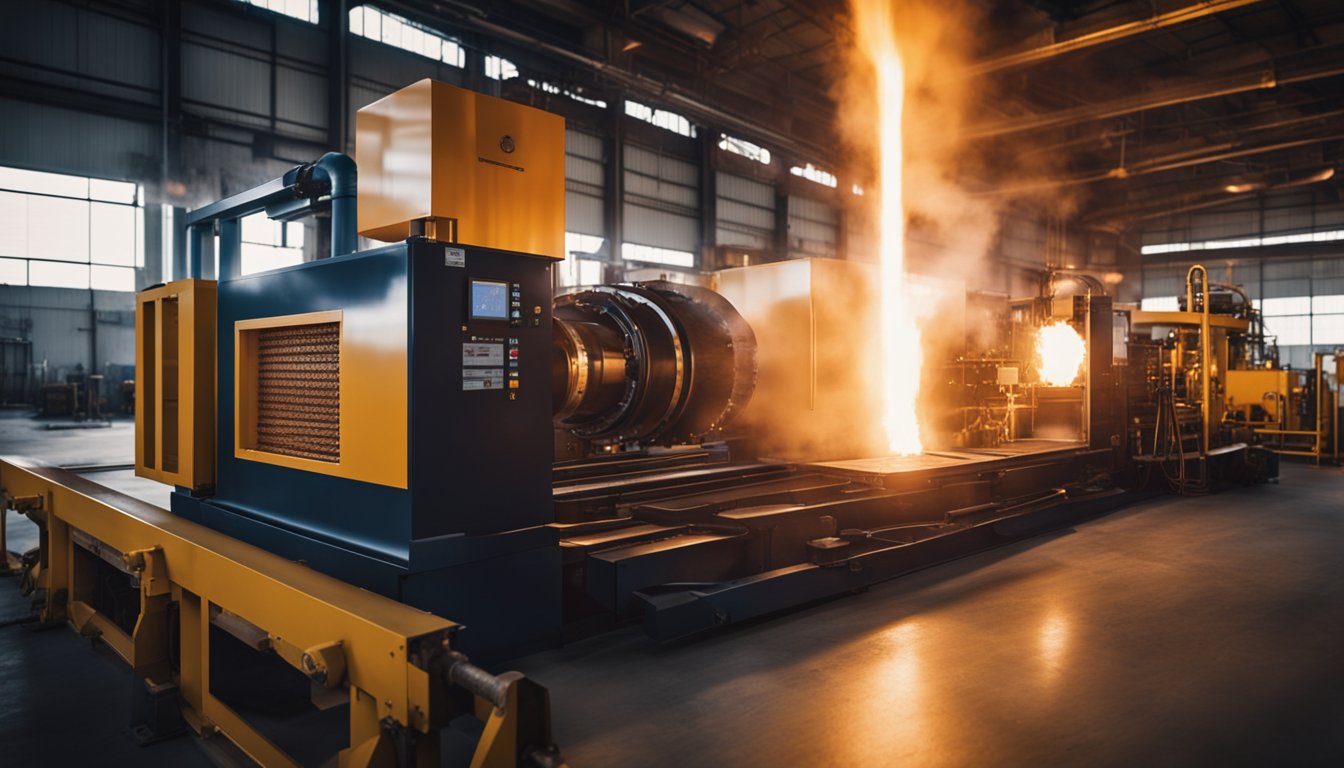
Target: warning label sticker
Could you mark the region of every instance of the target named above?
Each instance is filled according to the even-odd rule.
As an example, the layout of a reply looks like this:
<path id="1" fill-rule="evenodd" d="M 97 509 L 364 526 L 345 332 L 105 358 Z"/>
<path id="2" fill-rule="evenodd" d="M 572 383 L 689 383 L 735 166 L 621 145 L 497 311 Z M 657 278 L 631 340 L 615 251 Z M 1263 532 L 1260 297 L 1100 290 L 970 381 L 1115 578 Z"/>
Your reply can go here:
<path id="1" fill-rule="evenodd" d="M 497 368 L 493 369 L 463 369 L 463 376 L 462 387 L 463 391 L 472 390 L 498 390 L 504 388 L 504 374 L 503 369 Z"/>
<path id="2" fill-rule="evenodd" d="M 454 248 L 445 248 L 445 265 L 449 267 L 454 267 L 461 268 L 465 267 L 466 254 L 464 249 Z"/>
<path id="3" fill-rule="evenodd" d="M 504 345 L 498 344 L 464 343 L 462 366 L 491 366 L 502 367 L 504 360 Z"/>

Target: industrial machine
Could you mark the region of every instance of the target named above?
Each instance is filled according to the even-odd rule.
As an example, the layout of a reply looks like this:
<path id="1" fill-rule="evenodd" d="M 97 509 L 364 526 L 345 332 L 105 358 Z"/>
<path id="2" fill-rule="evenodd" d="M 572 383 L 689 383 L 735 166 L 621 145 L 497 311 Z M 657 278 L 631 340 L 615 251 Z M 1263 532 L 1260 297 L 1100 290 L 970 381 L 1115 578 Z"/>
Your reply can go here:
<path id="1" fill-rule="evenodd" d="M 882 395 L 874 352 L 879 335 L 875 266 L 851 261 L 802 260 L 723 270 L 708 288 L 652 282 L 596 286 L 552 298 L 551 268 L 564 248 L 563 121 L 552 114 L 424 80 L 359 111 L 356 162 L 333 153 L 255 189 L 194 211 L 185 219 L 194 277 L 141 292 L 137 310 L 137 473 L 174 486 L 170 520 L 137 508 L 132 516 L 179 540 L 207 540 L 215 550 L 254 544 L 256 567 L 278 575 L 248 599 L 207 594 L 229 569 L 196 572 L 188 545 L 144 558 L 94 532 L 94 552 L 120 551 L 112 581 L 131 573 L 156 617 L 164 594 L 183 604 L 216 669 L 254 669 L 266 648 L 322 685 L 347 691 L 352 763 L 389 744 L 430 744 L 444 722 L 436 680 L 467 688 L 514 758 L 554 765 L 541 696 L 463 663 L 459 651 L 489 664 L 635 620 L 659 640 L 684 636 L 834 595 L 1108 509 L 1159 485 L 1151 468 L 1184 479 L 1178 491 L 1276 476 L 1276 465 L 1247 425 L 1223 418 L 1227 339 L 1202 283 L 1179 318 L 1155 318 L 1115 307 L 1101 285 L 1073 276 L 1048 273 L 1037 296 L 1021 300 L 969 295 L 956 283 L 914 280 L 915 288 L 937 297 L 938 321 L 925 336 L 923 377 L 924 453 L 888 456 L 878 424 Z M 242 275 L 240 219 L 259 212 L 283 220 L 320 212 L 331 217 L 331 257 L 256 274 Z M 294 573 L 303 564 L 300 586 L 375 611 L 376 620 L 344 613 L 346 620 L 386 626 L 393 669 L 375 666 L 367 639 L 295 630 L 271 603 L 292 600 L 296 611 L 325 612 L 273 584 Z M 186 691 L 200 675 L 177 665 L 190 710 L 243 734 L 269 733 L 240 721 L 247 691 Z M 1160 320 L 1187 328 L 1167 347 L 1131 334 Z M 1 471 L 28 484 L 75 482 L 14 463 Z M 372 668 L 407 682 L 386 704 L 367 695 L 379 682 Z M 1078 355 L 1060 374 L 1046 338 L 1058 334 Z M 145 575 L 166 566 L 173 588 L 146 587 Z M 359 235 L 388 243 L 356 253 Z M 215 233 L 219 243 L 217 280 L 209 277 Z M 104 610 L 82 600 L 85 625 Z M 128 616 L 126 637 L 140 638 L 136 616 Z"/>
<path id="2" fill-rule="evenodd" d="M 1263 321 L 1246 293 L 1237 286 L 1213 284 L 1203 266 L 1193 265 L 1188 271 L 1186 290 L 1175 313 L 1132 310 L 1133 338 L 1129 388 L 1130 410 L 1136 415 L 1131 435 L 1136 457 L 1147 466 L 1157 466 L 1177 490 L 1207 490 L 1210 459 L 1243 444 L 1259 444 L 1272 448 L 1272 453 L 1257 453 L 1257 457 L 1312 456 L 1318 464 L 1339 462 L 1339 426 L 1338 379 L 1332 384 L 1323 366 L 1327 355 L 1316 352 L 1314 371 L 1295 371 L 1281 366 L 1271 337 L 1266 336 Z"/>

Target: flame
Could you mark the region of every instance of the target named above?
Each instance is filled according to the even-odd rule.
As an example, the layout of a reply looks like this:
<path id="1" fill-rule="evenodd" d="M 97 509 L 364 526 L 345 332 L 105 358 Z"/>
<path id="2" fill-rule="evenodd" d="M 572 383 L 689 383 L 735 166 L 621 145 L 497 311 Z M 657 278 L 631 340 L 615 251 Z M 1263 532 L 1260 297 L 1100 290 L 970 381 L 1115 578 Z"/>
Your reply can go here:
<path id="1" fill-rule="evenodd" d="M 912 309 L 905 276 L 905 214 L 903 200 L 903 133 L 905 97 L 905 71 L 897 40 L 892 0 L 852 0 L 854 27 L 858 51 L 873 67 L 876 94 L 878 142 L 875 153 L 879 168 L 880 315 L 884 427 L 890 452 L 899 455 L 918 454 L 922 449 L 916 408 L 922 364 L 920 335 Z"/>
<path id="2" fill-rule="evenodd" d="M 1039 329 L 1035 348 L 1040 380 L 1047 386 L 1070 387 L 1081 371 L 1086 357 L 1085 341 L 1075 328 L 1065 321 L 1058 321 Z"/>

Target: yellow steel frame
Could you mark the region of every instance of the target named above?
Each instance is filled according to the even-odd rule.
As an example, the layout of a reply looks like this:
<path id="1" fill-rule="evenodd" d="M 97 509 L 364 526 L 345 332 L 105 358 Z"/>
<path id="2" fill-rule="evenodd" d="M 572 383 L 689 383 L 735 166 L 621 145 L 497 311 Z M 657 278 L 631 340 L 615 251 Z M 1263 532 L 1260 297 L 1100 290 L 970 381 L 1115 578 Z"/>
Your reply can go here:
<path id="1" fill-rule="evenodd" d="M 179 280 L 137 293 L 136 311 L 136 383 L 136 474 L 161 482 L 196 489 L 211 485 L 214 481 L 215 342 L 217 286 L 214 280 Z"/>
<path id="2" fill-rule="evenodd" d="M 1131 326 L 1148 326 L 1157 325 L 1161 326 L 1178 325 L 1200 327 L 1203 322 L 1203 312 L 1132 310 L 1131 315 Z M 1249 330 L 1249 320 L 1223 315 L 1210 315 L 1208 321 L 1210 327 L 1245 332 Z"/>
<path id="3" fill-rule="evenodd" d="M 177 682 L 187 721 L 200 734 L 221 733 L 263 766 L 289 766 L 297 763 L 210 692 L 209 629 L 212 613 L 222 610 L 265 632 L 269 647 L 313 679 L 332 688 L 348 688 L 350 699 L 350 743 L 340 754 L 340 765 L 389 765 L 395 756 L 386 725 L 393 723 L 420 735 L 436 732 L 448 717 L 442 678 L 415 653 L 416 648 L 446 649 L 455 623 L 352 586 L 65 471 L 14 457 L 0 457 L 0 480 L 5 506 L 27 514 L 47 530 L 38 583 L 46 593 L 43 621 L 68 621 L 83 634 L 98 635 L 147 682 Z M 140 615 L 130 635 L 88 603 L 91 575 L 80 551 L 99 557 L 131 575 L 140 593 Z M 472 764 L 481 767 L 514 765 L 519 750 L 506 741 L 519 732 L 518 708 L 486 706 L 477 693 L 477 709 L 487 713 L 486 727 Z M 178 604 L 179 670 L 169 670 L 168 603 Z M 438 737 L 416 739 L 415 763 L 438 766 Z M 517 701 L 513 687 L 521 675 L 500 677 L 509 684 L 506 701 Z"/>

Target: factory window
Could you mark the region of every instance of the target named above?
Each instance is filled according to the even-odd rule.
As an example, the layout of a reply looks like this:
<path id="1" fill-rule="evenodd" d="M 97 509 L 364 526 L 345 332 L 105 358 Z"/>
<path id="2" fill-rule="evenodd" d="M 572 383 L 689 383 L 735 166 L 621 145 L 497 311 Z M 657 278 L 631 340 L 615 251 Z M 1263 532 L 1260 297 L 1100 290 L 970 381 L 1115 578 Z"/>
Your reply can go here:
<path id="1" fill-rule="evenodd" d="M 1312 344 L 1317 345 L 1344 345 L 1344 313 L 1337 314 L 1314 314 L 1312 321 Z M 1343 299 L 1344 297 L 1333 297 Z"/>
<path id="2" fill-rule="evenodd" d="M 237 0 L 243 3 L 272 11 L 296 19 L 314 24 L 318 23 L 319 19 L 318 0 Z"/>
<path id="3" fill-rule="evenodd" d="M 484 64 L 486 76 L 492 79 L 501 80 L 508 80 L 518 77 L 519 72 L 515 64 L 507 59 L 492 55 L 486 55 Z"/>
<path id="4" fill-rule="evenodd" d="M 625 111 L 627 115 L 684 136 L 694 138 L 696 134 L 695 126 L 685 117 L 676 113 L 651 107 L 635 101 L 625 100 Z"/>
<path id="5" fill-rule="evenodd" d="M 584 96 L 580 89 L 569 89 L 544 81 L 527 79 L 528 85 L 551 94 L 564 95 L 576 101 L 605 110 L 608 106 L 605 101 Z"/>
<path id="6" fill-rule="evenodd" d="M 135 267 L 144 267 L 144 214 L 139 186 L 134 183 L 0 167 L 0 282 L 14 285 L 124 291 L 135 290 Z"/>
<path id="7" fill-rule="evenodd" d="M 349 25 L 351 33 L 461 68 L 465 66 L 465 52 L 458 41 L 443 36 L 421 25 L 396 15 L 366 5 L 352 8 L 349 15 Z"/>
<path id="8" fill-rule="evenodd" d="M 838 185 L 838 181 L 836 176 L 828 172 L 814 166 L 809 163 L 804 166 L 796 166 L 789 168 L 792 175 L 799 176 L 808 180 L 835 189 Z"/>
<path id="9" fill-rule="evenodd" d="M 1146 255 L 1199 250 L 1242 248 L 1298 243 L 1344 241 L 1344 230 L 1329 230 L 1316 232 L 1232 239 L 1146 245 L 1141 247 L 1141 253 Z"/>
<path id="10" fill-rule="evenodd" d="M 694 267 L 695 258 L 694 253 L 627 242 L 622 244 L 621 252 L 622 260 L 653 263 L 688 268 Z"/>
<path id="11" fill-rule="evenodd" d="M 566 232 L 565 239 L 566 252 L 570 254 L 587 255 L 595 256 L 599 255 L 605 243 L 605 238 L 597 236 L 573 232 Z"/>
<path id="12" fill-rule="evenodd" d="M 1146 311 L 1157 311 L 1162 312 L 1175 311 L 1179 311 L 1179 298 L 1175 296 L 1167 296 L 1165 297 L 1149 297 L 1141 299 L 1140 309 Z"/>
<path id="13" fill-rule="evenodd" d="M 603 282 L 603 261 L 600 254 L 605 245 L 605 238 L 576 232 L 566 232 L 565 241 L 565 260 L 560 264 L 556 274 L 557 287 L 569 288 L 577 286 L 596 285 Z"/>
<path id="14" fill-rule="evenodd" d="M 244 275 L 303 263 L 304 228 L 302 222 L 283 222 L 272 220 L 263 213 L 258 213 L 243 218 L 241 222 L 242 245 L 241 250 L 241 271 Z"/>
<path id="15" fill-rule="evenodd" d="M 718 144 L 720 149 L 754 160 L 766 165 L 771 164 L 771 154 L 768 149 L 742 139 L 729 136 L 725 134 L 720 134 L 721 138 Z"/>
<path id="16" fill-rule="evenodd" d="M 1280 347 L 1302 346 L 1329 342 L 1313 340 L 1313 299 L 1309 296 L 1263 298 L 1254 303 L 1263 316 L 1266 335 L 1275 336 Z M 1321 324 L 1325 331 L 1329 320 Z"/>

